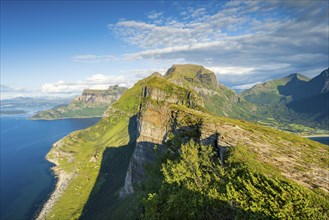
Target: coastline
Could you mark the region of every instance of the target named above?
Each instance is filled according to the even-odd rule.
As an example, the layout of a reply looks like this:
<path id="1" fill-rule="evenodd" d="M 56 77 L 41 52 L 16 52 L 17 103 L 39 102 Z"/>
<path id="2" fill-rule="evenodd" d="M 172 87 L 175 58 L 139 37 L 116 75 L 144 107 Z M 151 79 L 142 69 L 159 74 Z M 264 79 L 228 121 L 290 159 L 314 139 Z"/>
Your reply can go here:
<path id="1" fill-rule="evenodd" d="M 75 119 L 86 119 L 97 118 L 101 118 L 104 116 L 84 116 L 82 117 L 72 117 L 56 118 L 31 118 L 33 117 L 28 118 L 28 120 L 37 121 L 49 121 L 60 120 Z"/>
<path id="2" fill-rule="evenodd" d="M 329 134 L 317 134 L 313 135 L 307 135 L 301 137 L 309 138 L 322 137 L 329 137 Z"/>
<path id="3" fill-rule="evenodd" d="M 56 185 L 54 190 L 49 197 L 49 198 L 43 205 L 41 211 L 37 214 L 35 219 L 38 220 L 45 220 L 49 214 L 52 210 L 52 209 L 55 204 L 59 199 L 69 184 L 71 180 L 74 176 L 74 174 L 69 174 L 58 168 L 59 163 L 55 160 L 51 159 L 47 156 L 46 155 L 46 159 L 50 162 L 54 164 L 55 165 L 51 168 L 53 172 L 55 177 L 57 180 Z M 55 143 L 54 146 L 55 148 L 57 143 Z"/>

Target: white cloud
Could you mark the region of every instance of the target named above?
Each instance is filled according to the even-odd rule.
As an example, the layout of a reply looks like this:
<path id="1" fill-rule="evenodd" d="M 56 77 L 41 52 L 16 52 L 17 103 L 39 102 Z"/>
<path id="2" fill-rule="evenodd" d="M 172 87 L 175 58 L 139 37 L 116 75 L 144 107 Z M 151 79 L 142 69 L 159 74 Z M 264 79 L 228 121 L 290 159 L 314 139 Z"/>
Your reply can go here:
<path id="1" fill-rule="evenodd" d="M 0 100 L 7 99 L 9 99 L 17 97 L 33 97 L 40 96 L 41 94 L 40 90 L 36 89 L 19 88 L 12 86 L 2 85 L 1 83 L 0 88 Z"/>
<path id="2" fill-rule="evenodd" d="M 250 74 L 253 70 L 254 72 L 255 68 L 247 67 L 240 67 L 236 66 L 228 67 L 221 67 L 216 66 L 212 67 L 208 67 L 217 74 L 220 75 L 237 75 Z"/>
<path id="3" fill-rule="evenodd" d="M 192 10 L 191 13 L 191 17 L 196 18 L 203 16 L 207 15 L 206 14 L 206 9 L 204 8 L 199 8 L 195 10 Z"/>
<path id="4" fill-rule="evenodd" d="M 111 85 L 118 85 L 128 87 L 132 86 L 135 80 L 130 79 L 126 76 L 115 76 L 100 74 L 96 74 L 89 77 L 82 81 L 72 82 L 74 83 L 68 83 L 61 80 L 57 82 L 53 83 L 44 83 L 42 86 L 42 92 L 48 94 L 54 93 L 71 94 L 77 94 L 81 93 L 84 89 L 106 89 Z"/>
<path id="5" fill-rule="evenodd" d="M 72 57 L 72 60 L 76 62 L 92 63 L 109 62 L 114 60 L 114 56 L 110 55 L 92 55 L 88 54 L 90 55 L 76 55 Z"/>
<path id="6" fill-rule="evenodd" d="M 124 20 L 108 26 L 117 37 L 130 44 L 141 48 L 138 52 L 125 55 L 121 58 L 128 60 L 150 60 L 156 62 L 176 63 L 181 62 L 202 64 L 213 68 L 224 81 L 232 85 L 250 84 L 254 82 L 263 81 L 295 72 L 311 72 L 328 67 L 328 50 L 329 46 L 328 39 L 328 5 L 328 1 L 252 1 L 211 2 L 210 6 L 198 7 L 191 6 L 182 8 L 177 17 L 164 17 L 164 13 L 157 17 L 156 12 L 149 13 L 150 21 Z M 161 17 L 161 22 L 154 21 Z"/>
<path id="7" fill-rule="evenodd" d="M 257 82 L 253 83 L 245 84 L 233 86 L 231 88 L 235 90 L 245 90 L 253 87 L 254 85 L 262 83 L 263 82 Z"/>
<path id="8" fill-rule="evenodd" d="M 153 19 L 151 20 L 157 19 L 164 13 L 162 12 L 151 11 L 148 15 L 148 17 L 147 15 L 148 19 Z"/>
<path id="9" fill-rule="evenodd" d="M 160 68 L 154 69 L 156 68 L 152 69 L 153 68 L 149 69 L 139 69 L 129 70 L 130 73 L 134 74 L 137 79 L 141 79 L 145 78 L 149 76 L 155 72 L 159 72 L 160 74 L 164 75 L 164 74 L 167 70 L 169 68 Z"/>

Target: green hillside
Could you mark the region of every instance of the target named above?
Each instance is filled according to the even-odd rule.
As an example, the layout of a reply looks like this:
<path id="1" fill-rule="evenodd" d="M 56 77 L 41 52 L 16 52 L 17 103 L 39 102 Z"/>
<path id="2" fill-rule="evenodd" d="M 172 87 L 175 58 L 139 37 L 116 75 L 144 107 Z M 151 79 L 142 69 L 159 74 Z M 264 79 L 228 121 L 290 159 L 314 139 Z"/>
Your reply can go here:
<path id="1" fill-rule="evenodd" d="M 203 99 L 205 108 L 211 113 L 216 115 L 237 118 L 246 119 L 250 119 L 254 118 L 256 110 L 256 106 L 252 104 L 247 102 L 241 97 L 236 94 L 236 92 L 217 82 L 215 73 L 199 65 L 189 64 L 184 64 L 178 65 L 176 64 L 169 68 L 164 77 L 170 81 L 182 86 L 189 88 L 199 94 Z"/>
<path id="2" fill-rule="evenodd" d="M 258 84 L 253 87 L 242 92 L 241 95 L 248 101 L 257 104 L 273 104 L 286 103 L 290 101 L 291 97 L 286 97 L 296 93 L 296 90 L 310 80 L 310 79 L 300 74 L 293 74 L 281 79 L 272 80 L 261 84 Z"/>
<path id="3" fill-rule="evenodd" d="M 302 114 L 306 114 L 309 118 L 310 117 L 315 121 L 321 124 L 329 130 L 329 69 L 326 69 L 303 86 L 301 88 L 297 93 L 293 95 L 293 101 L 287 104 L 287 106 L 297 112 Z"/>
<path id="4" fill-rule="evenodd" d="M 232 119 L 225 117 L 214 116 L 203 98 L 206 94 L 195 90 L 202 82 L 197 82 L 194 87 L 181 85 L 165 77 L 156 74 L 138 82 L 111 105 L 100 122 L 93 126 L 84 130 L 74 132 L 57 142 L 46 157 L 56 165 L 54 171 L 59 177 L 61 184 L 57 189 L 55 195 L 41 214 L 48 219 L 179 219 L 218 219 L 226 216 L 230 219 L 265 219 L 299 218 L 304 219 L 326 219 L 329 215 L 328 192 L 329 156 L 329 147 L 298 136 L 241 120 Z M 226 101 L 231 98 L 229 94 L 220 94 Z M 132 187 L 133 191 L 125 191 L 127 186 Z M 230 113 L 236 111 L 232 106 Z"/>
<path id="5" fill-rule="evenodd" d="M 258 120 L 268 125 L 295 132 L 305 132 L 311 128 L 315 130 L 320 129 L 328 130 L 329 114 L 328 115 L 329 103 L 329 82 L 328 69 L 323 71 L 317 76 L 311 79 L 308 78 L 300 74 L 292 74 L 284 78 L 269 81 L 255 86 L 241 93 L 241 96 L 250 102 L 256 104 L 260 114 L 266 113 L 263 118 L 259 118 Z M 298 124 L 306 127 L 303 129 L 295 129 L 296 126 L 290 126 L 293 124 Z"/>
<path id="6" fill-rule="evenodd" d="M 109 105 L 120 97 L 120 95 L 128 88 L 116 86 L 110 86 L 107 90 L 103 90 L 87 89 L 83 91 L 81 96 L 76 97 L 67 105 L 58 105 L 51 109 L 43 111 L 38 112 L 30 119 L 38 120 L 42 119 L 43 120 L 48 120 L 68 118 L 74 118 L 97 117 L 102 117 L 103 113 L 108 109 Z"/>

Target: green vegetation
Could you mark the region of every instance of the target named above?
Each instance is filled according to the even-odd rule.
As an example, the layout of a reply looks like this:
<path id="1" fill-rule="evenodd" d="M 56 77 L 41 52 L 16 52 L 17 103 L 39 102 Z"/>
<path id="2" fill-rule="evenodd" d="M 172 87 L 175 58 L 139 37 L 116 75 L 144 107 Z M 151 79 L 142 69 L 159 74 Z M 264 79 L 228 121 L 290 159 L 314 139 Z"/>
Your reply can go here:
<path id="1" fill-rule="evenodd" d="M 101 121 L 90 128 L 72 133 L 58 142 L 46 156 L 57 164 L 55 169 L 57 173 L 67 175 L 71 177 L 67 187 L 48 215 L 46 219 L 224 219 L 325 219 L 329 217 L 328 190 L 328 162 L 329 148 L 319 143 L 285 132 L 250 122 L 225 117 L 247 118 L 265 124 L 280 123 L 272 111 L 249 103 L 227 88 L 219 86 L 212 89 L 202 86 L 201 80 L 192 86 L 188 87 L 155 74 L 138 82 L 109 107 Z M 152 141 L 155 130 L 153 126 L 163 125 L 166 133 L 163 139 L 163 146 L 154 146 L 155 160 L 145 165 L 145 178 L 141 185 L 134 185 L 135 193 L 123 198 L 120 196 L 129 164 L 131 160 L 139 133 L 143 129 L 148 130 L 151 137 L 142 136 L 142 141 Z M 222 165 L 213 147 L 200 145 L 207 139 L 213 144 L 212 135 L 216 133 L 220 135 L 219 143 L 228 148 Z M 289 125 L 295 129 L 307 129 L 295 123 Z M 167 74 L 180 80 L 173 71 Z M 151 127 L 147 118 L 154 123 Z M 188 76 L 188 70 L 184 74 Z"/>
<path id="2" fill-rule="evenodd" d="M 61 140 L 59 144 L 51 150 L 47 157 L 54 161 L 57 161 L 57 167 L 63 172 L 73 175 L 74 177 L 63 194 L 55 205 L 52 211 L 49 215 L 49 219 L 75 219 L 79 217 L 89 197 L 91 192 L 94 187 L 99 187 L 103 184 L 95 181 L 100 171 L 101 161 L 104 160 L 104 151 L 109 147 L 114 148 L 127 145 L 130 137 L 128 131 L 129 121 L 124 113 L 116 112 L 111 117 L 104 119 L 91 128 L 73 133 Z M 125 156 L 129 158 L 129 153 Z M 56 155 L 59 151 L 60 156 Z M 124 172 L 124 166 L 122 171 Z"/>
<path id="3" fill-rule="evenodd" d="M 108 109 L 109 105 L 107 104 L 102 103 L 94 105 L 85 105 L 78 103 L 80 104 L 77 104 L 73 107 L 57 107 L 53 108 L 53 109 L 40 112 L 39 112 L 31 118 L 34 119 L 44 119 L 49 120 L 54 119 L 73 118 L 94 117 L 101 117 L 105 111 L 106 110 Z"/>
<path id="4" fill-rule="evenodd" d="M 80 217 L 83 212 L 83 217 L 88 215 L 90 208 L 89 204 L 93 204 L 93 200 L 98 197 L 104 195 L 104 187 L 108 184 L 113 187 L 105 191 L 112 202 L 106 203 L 111 213 L 118 212 L 114 210 L 119 200 L 119 193 L 124 182 L 125 173 L 134 147 L 134 143 L 137 129 L 134 121 L 139 109 L 142 99 L 142 95 L 143 88 L 148 87 L 151 89 L 160 89 L 169 92 L 164 98 L 169 98 L 174 94 L 186 100 L 187 105 L 187 93 L 191 93 L 191 91 L 178 86 L 160 77 L 153 76 L 137 82 L 134 87 L 128 90 L 109 108 L 100 122 L 90 128 L 72 133 L 60 141 L 49 153 L 47 157 L 57 163 L 56 169 L 74 176 L 67 188 L 48 216 L 49 219 L 75 219 Z M 103 175 L 102 167 L 111 166 Z M 117 152 L 117 157 L 112 156 L 112 152 Z M 101 195 L 97 194 L 101 191 Z M 104 213 L 100 212 L 100 216 Z M 118 167 L 119 164 L 123 165 Z"/>
<path id="5" fill-rule="evenodd" d="M 178 84 L 182 84 L 187 87 L 203 85 L 204 87 L 212 89 L 216 88 L 218 83 L 217 82 L 215 74 L 211 71 L 207 69 L 202 66 L 191 64 L 185 64 L 183 65 L 174 65 L 169 69 L 168 70 L 165 75 L 165 78 L 170 80 L 173 81 L 178 82 Z"/>
<path id="6" fill-rule="evenodd" d="M 256 85 L 252 88 L 245 91 L 241 94 L 244 98 L 250 102 L 257 104 L 276 104 L 281 102 L 283 97 L 280 93 L 278 89 L 278 86 L 282 86 L 288 83 L 286 78 L 283 79 L 275 80 L 260 84 Z"/>
<path id="7" fill-rule="evenodd" d="M 284 78 L 272 80 L 268 81 L 264 83 L 258 84 L 251 88 L 241 93 L 242 97 L 251 102 L 257 104 L 276 104 L 289 102 L 290 96 L 295 94 L 299 87 L 306 84 L 310 79 L 300 74 L 292 74 Z"/>
<path id="8" fill-rule="evenodd" d="M 269 81 L 255 86 L 241 93 L 241 96 L 250 102 L 256 104 L 257 108 L 256 120 L 251 121 L 260 121 L 262 124 L 297 133 L 311 133 L 315 134 L 320 132 L 319 129 L 328 131 L 329 114 L 328 97 L 329 99 L 328 80 L 328 70 L 324 70 L 321 74 L 311 79 L 299 74 L 292 74 L 284 78 Z M 271 121 L 267 120 L 267 118 L 275 118 Z M 249 120 L 249 118 L 244 118 Z"/>
<path id="9" fill-rule="evenodd" d="M 212 147 L 202 146 L 191 142 L 181 147 L 181 155 L 175 160 L 169 160 L 162 164 L 161 173 L 163 180 L 161 186 L 156 190 L 149 190 L 144 199 L 145 210 L 143 214 L 143 219 L 257 219 L 325 219 L 329 217 L 329 206 L 328 197 L 314 192 L 282 177 L 272 167 L 259 163 L 255 154 L 251 153 L 244 147 L 236 147 L 228 153 L 228 157 L 225 162 L 225 167 L 223 168 L 216 158 Z"/>
<path id="10" fill-rule="evenodd" d="M 240 97 L 232 90 L 219 83 L 216 78 L 215 73 L 198 65 L 186 64 L 184 65 L 173 65 L 167 72 L 164 77 L 166 79 L 179 85 L 181 85 L 194 91 L 203 99 L 205 109 L 212 114 L 222 116 L 230 117 L 235 118 L 252 120 L 253 119 L 257 109 L 255 105 L 248 102 L 246 102 L 244 98 Z"/>

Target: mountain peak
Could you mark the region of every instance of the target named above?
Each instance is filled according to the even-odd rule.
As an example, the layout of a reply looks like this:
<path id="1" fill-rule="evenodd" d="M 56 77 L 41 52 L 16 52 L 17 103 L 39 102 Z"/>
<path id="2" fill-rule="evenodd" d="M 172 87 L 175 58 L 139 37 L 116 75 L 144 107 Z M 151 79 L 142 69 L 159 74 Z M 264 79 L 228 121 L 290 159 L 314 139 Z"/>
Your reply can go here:
<path id="1" fill-rule="evenodd" d="M 119 85 L 112 85 L 108 87 L 108 90 L 113 89 L 118 89 L 119 87 Z"/>
<path id="2" fill-rule="evenodd" d="M 166 79 L 177 82 L 184 83 L 200 84 L 205 87 L 217 88 L 218 84 L 215 73 L 211 71 L 200 65 L 190 64 L 173 64 L 172 67 L 168 69 L 164 76 Z"/>
<path id="3" fill-rule="evenodd" d="M 297 73 L 292 73 L 294 74 L 291 74 L 284 78 L 287 79 L 289 81 L 295 81 L 298 80 L 307 81 L 311 80 L 307 77 L 301 74 Z"/>
<path id="4" fill-rule="evenodd" d="M 156 77 L 163 77 L 161 73 L 157 72 L 155 72 L 151 74 L 151 77 L 155 76 Z"/>
<path id="5" fill-rule="evenodd" d="M 325 70 L 321 72 L 319 76 L 324 79 L 327 80 L 329 79 L 329 68 L 325 69 Z"/>

